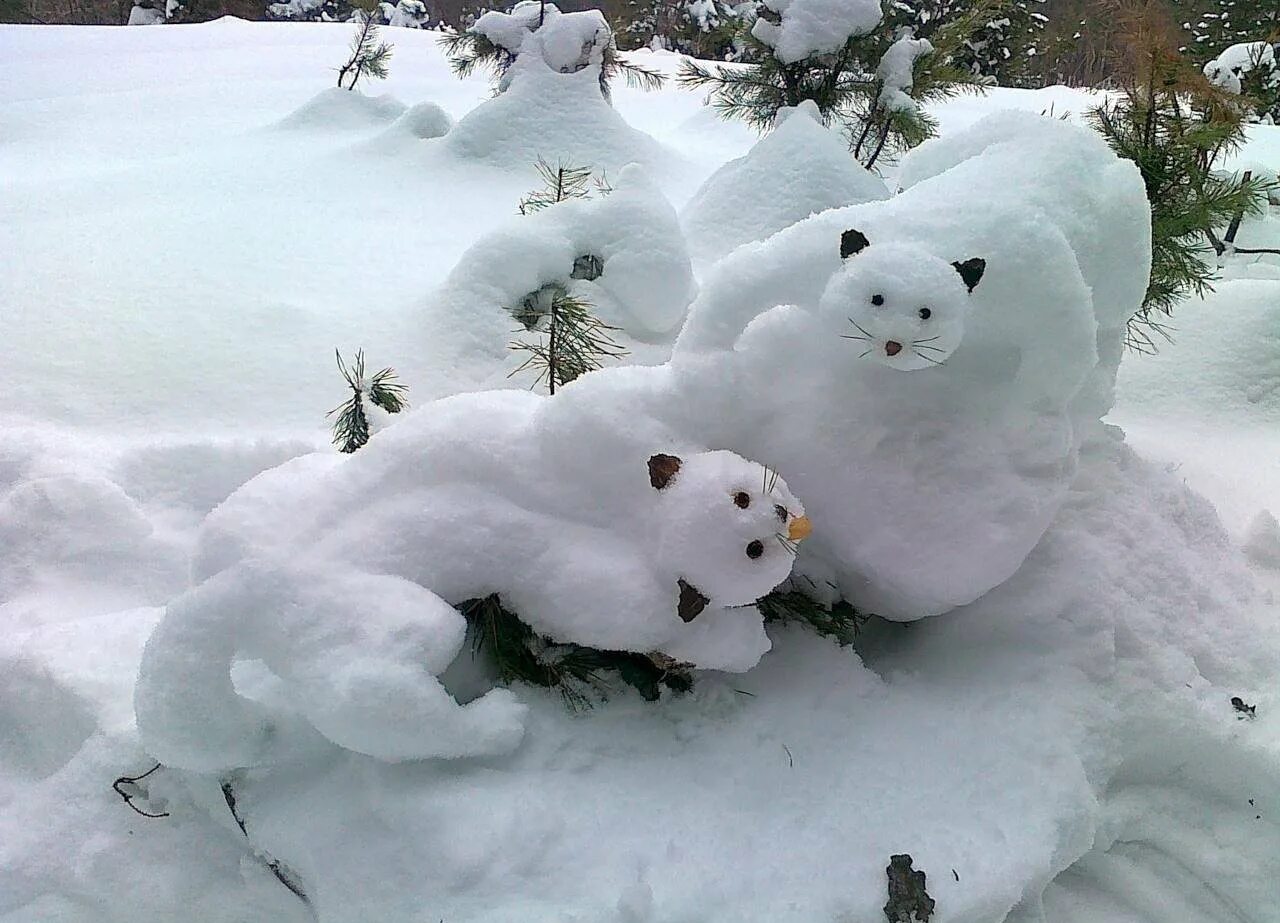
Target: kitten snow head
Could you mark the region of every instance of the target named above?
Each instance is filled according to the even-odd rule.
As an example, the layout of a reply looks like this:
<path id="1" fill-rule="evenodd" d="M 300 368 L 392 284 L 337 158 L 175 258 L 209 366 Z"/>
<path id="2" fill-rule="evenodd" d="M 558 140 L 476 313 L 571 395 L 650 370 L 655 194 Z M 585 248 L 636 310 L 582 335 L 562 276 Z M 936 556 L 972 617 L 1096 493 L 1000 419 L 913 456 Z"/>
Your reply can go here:
<path id="1" fill-rule="evenodd" d="M 661 493 L 657 538 L 661 566 L 671 571 L 681 587 L 680 616 L 691 621 L 709 602 L 719 606 L 750 605 L 789 577 L 797 545 L 812 529 L 803 507 L 776 473 L 729 451 L 708 451 L 684 459 L 659 453 L 649 459 L 650 483 Z"/>
<path id="2" fill-rule="evenodd" d="M 985 261 L 977 258 L 949 264 L 914 244 L 891 242 L 872 246 L 861 232 L 849 229 L 841 236 L 840 249 L 843 265 L 829 282 L 818 305 L 821 317 L 847 339 L 856 356 L 901 370 L 916 370 L 941 364 L 956 350 L 963 336 L 970 294 L 983 277 Z"/>

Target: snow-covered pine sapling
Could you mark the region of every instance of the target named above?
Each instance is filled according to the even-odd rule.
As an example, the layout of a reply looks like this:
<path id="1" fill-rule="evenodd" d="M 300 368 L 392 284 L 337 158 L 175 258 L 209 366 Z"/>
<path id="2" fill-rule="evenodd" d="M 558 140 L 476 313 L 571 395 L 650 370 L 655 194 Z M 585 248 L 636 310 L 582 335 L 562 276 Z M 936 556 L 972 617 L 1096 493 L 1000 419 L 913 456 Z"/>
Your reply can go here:
<path id="1" fill-rule="evenodd" d="M 358 81 L 363 75 L 375 79 L 385 79 L 389 74 L 389 62 L 394 46 L 384 41 L 379 41 L 379 27 L 371 13 L 357 13 L 358 19 L 357 31 L 351 42 L 351 52 L 349 58 L 338 70 L 337 87 L 342 88 L 346 79 L 351 78 L 345 88 L 354 91 Z"/>
<path id="2" fill-rule="evenodd" d="M 509 344 L 509 349 L 528 353 L 527 358 L 508 377 L 527 371 L 537 371 L 534 386 L 545 383 L 549 394 L 554 395 L 557 388 L 603 366 L 604 360 L 621 358 L 628 354 L 627 349 L 613 339 L 611 333 L 619 329 L 605 323 L 593 315 L 590 304 L 574 296 L 563 285 L 552 283 L 538 290 L 533 296 L 535 309 L 527 316 L 518 317 L 537 339 L 517 339 Z M 526 298 L 521 308 L 529 306 L 530 298 Z"/>
<path id="3" fill-rule="evenodd" d="M 598 66 L 601 95 L 609 100 L 611 80 L 621 75 L 630 86 L 648 90 L 661 88 L 665 81 L 663 75 L 631 63 L 619 52 L 613 30 L 600 11 L 592 9 L 563 14 L 555 4 L 546 0 L 521 0 L 508 13 L 495 10 L 483 14 L 467 29 L 446 34 L 439 40 L 456 76 L 466 77 L 478 68 L 489 70 L 493 75 L 498 93 L 506 90 L 510 68 L 522 53 L 539 54 L 547 66 L 560 73 L 575 73 L 591 66 Z"/>
<path id="4" fill-rule="evenodd" d="M 370 436 L 370 427 L 365 401 L 389 413 L 398 413 L 408 406 L 406 386 L 397 381 L 397 373 L 391 368 L 384 368 L 366 380 L 363 350 L 358 350 L 350 367 L 345 363 L 339 352 L 335 350 L 337 364 L 352 394 L 344 403 L 330 411 L 328 416 L 336 416 L 333 425 L 333 443 L 344 453 L 352 453 L 366 444 Z"/>
<path id="5" fill-rule="evenodd" d="M 592 173 L 590 167 L 577 167 L 560 162 L 554 167 L 540 157 L 534 165 L 543 182 L 543 187 L 533 191 L 520 200 L 518 208 L 521 215 L 525 215 L 571 199 L 589 198 Z"/>
<path id="6" fill-rule="evenodd" d="M 849 135 L 857 160 L 870 169 L 884 156 L 912 147 L 933 135 L 937 126 L 922 107 L 982 81 L 953 63 L 958 50 L 980 21 L 992 16 L 1014 0 L 980 0 L 937 30 L 931 40 L 913 39 L 892 16 L 886 18 L 878 0 L 853 0 L 832 9 L 839 13 L 825 18 L 825 28 L 813 28 L 819 0 L 764 0 L 754 24 L 741 37 L 756 64 L 747 67 L 710 65 L 685 60 L 676 79 L 685 86 L 709 91 L 708 102 L 726 118 L 739 118 L 763 132 L 773 128 L 780 110 L 812 100 L 825 124 L 837 123 Z"/>
<path id="7" fill-rule="evenodd" d="M 1227 249 L 1217 233 L 1241 216 L 1259 215 L 1266 204 L 1268 183 L 1221 172 L 1215 167 L 1244 141 L 1243 112 L 1237 97 L 1213 82 L 1173 45 L 1168 14 L 1151 0 L 1130 10 L 1122 20 L 1120 38 L 1129 62 L 1115 97 L 1090 113 L 1094 124 L 1118 155 L 1134 162 L 1140 170 L 1152 209 L 1152 271 L 1142 308 L 1128 323 L 1128 346 L 1139 352 L 1155 352 L 1155 334 L 1168 337 L 1161 316 L 1169 316 L 1182 300 L 1211 290 L 1217 278 L 1216 257 Z"/>

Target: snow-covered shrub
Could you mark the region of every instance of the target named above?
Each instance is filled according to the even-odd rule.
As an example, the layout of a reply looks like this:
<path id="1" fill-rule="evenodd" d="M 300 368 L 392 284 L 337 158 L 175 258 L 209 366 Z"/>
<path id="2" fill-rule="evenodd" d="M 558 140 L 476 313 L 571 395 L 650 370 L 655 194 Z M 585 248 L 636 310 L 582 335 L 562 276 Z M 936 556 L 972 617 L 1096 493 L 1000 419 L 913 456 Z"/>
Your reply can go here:
<path id="1" fill-rule="evenodd" d="M 160 24 L 167 22 L 164 11 L 155 7 L 156 0 L 140 0 L 132 6 L 127 23 L 128 26 Z"/>
<path id="2" fill-rule="evenodd" d="M 623 8 L 619 22 L 619 39 L 626 42 L 626 47 L 645 47 L 670 51 L 702 59 L 719 60 L 734 60 L 739 56 L 741 47 L 738 35 L 744 24 L 754 21 L 758 4 L 737 2 L 730 0 L 630 0 Z"/>
<path id="3" fill-rule="evenodd" d="M 395 27 L 399 27 L 423 29 L 430 26 L 431 14 L 423 0 L 399 0 L 395 4 L 383 1 L 378 7 L 381 23 Z"/>
<path id="4" fill-rule="evenodd" d="M 442 42 L 455 73 L 463 77 L 479 66 L 494 71 L 498 92 L 505 92 L 516 74 L 513 67 L 518 60 L 527 64 L 535 57 L 546 68 L 561 74 L 572 74 L 589 69 L 597 78 L 601 95 L 609 99 L 611 79 L 620 74 L 630 83 L 646 88 L 655 88 L 664 82 L 661 75 L 629 63 L 619 52 L 613 30 L 601 12 L 595 9 L 564 13 L 553 3 L 536 0 L 520 0 L 508 13 L 494 10 L 484 13 L 466 30 L 444 36 Z"/>
<path id="5" fill-rule="evenodd" d="M 780 111 L 775 127 L 744 156 L 725 164 L 707 179 L 680 213 L 691 253 L 702 262 L 713 262 L 743 243 L 763 239 L 804 218 L 830 208 L 889 198 L 889 191 L 885 184 L 850 157 L 847 142 L 836 132 L 822 125 L 815 103 L 806 100 L 799 108 Z"/>
<path id="6" fill-rule="evenodd" d="M 1256 214 L 1265 206 L 1266 183 L 1215 171 L 1223 156 L 1244 141 L 1243 110 L 1173 48 L 1166 22 L 1155 7 L 1146 6 L 1124 22 L 1126 47 L 1132 64 L 1121 82 L 1120 91 L 1090 113 L 1093 122 L 1116 152 L 1139 166 L 1151 204 L 1153 265 L 1143 309 L 1130 324 L 1130 345 L 1144 352 L 1155 351 L 1154 334 L 1164 334 L 1161 315 L 1170 315 L 1176 305 L 1192 294 L 1203 295 L 1216 279 L 1216 255 L 1226 250 L 1217 234 L 1241 216 Z M 1229 68 L 1218 73 L 1218 80 L 1234 80 Z"/>
<path id="7" fill-rule="evenodd" d="M 764 0 L 746 39 L 752 47 L 753 66 L 713 66 L 685 60 L 678 75 L 682 85 L 709 90 L 709 102 L 725 116 L 740 118 L 762 131 L 771 128 L 781 110 L 812 101 L 824 123 L 837 122 L 850 137 L 855 158 L 867 168 L 932 136 L 935 122 L 919 104 L 951 95 L 958 85 L 975 79 L 950 64 L 952 53 L 984 7 L 978 7 L 940 29 L 933 40 L 915 39 L 885 15 L 879 0 Z"/>
<path id="8" fill-rule="evenodd" d="M 1204 74 L 1213 85 L 1229 93 L 1246 97 L 1248 101 L 1247 120 L 1271 124 L 1280 118 L 1280 63 L 1277 58 L 1275 46 L 1268 42 L 1261 41 L 1232 45 L 1204 66 Z"/>
<path id="9" fill-rule="evenodd" d="M 429 304 L 423 325 L 429 330 L 466 330 L 457 343 L 467 351 L 459 363 L 473 385 L 501 386 L 512 369 L 511 335 L 530 312 L 528 305 L 551 285 L 592 306 L 593 314 L 631 339 L 671 342 L 695 293 L 692 269 L 677 216 L 651 179 L 637 166 L 629 166 L 618 172 L 612 193 L 598 198 L 570 200 L 520 217 L 502 229 L 482 237 L 465 252 Z M 451 142 L 467 119 L 446 137 Z"/>
<path id="10" fill-rule="evenodd" d="M 985 83 L 1004 84 L 1016 79 L 1041 54 L 1050 7 L 1045 0 L 932 0 L 915 0 L 910 3 L 892 3 L 886 11 L 886 17 L 895 29 L 906 31 L 916 38 L 930 39 L 946 26 L 959 20 L 965 20 L 964 33 L 948 54 L 948 63 Z"/>
<path id="11" fill-rule="evenodd" d="M 340 22 L 348 21 L 352 17 L 353 8 L 349 0 L 282 0 L 282 2 L 269 3 L 266 8 L 266 17 L 270 20 Z"/>

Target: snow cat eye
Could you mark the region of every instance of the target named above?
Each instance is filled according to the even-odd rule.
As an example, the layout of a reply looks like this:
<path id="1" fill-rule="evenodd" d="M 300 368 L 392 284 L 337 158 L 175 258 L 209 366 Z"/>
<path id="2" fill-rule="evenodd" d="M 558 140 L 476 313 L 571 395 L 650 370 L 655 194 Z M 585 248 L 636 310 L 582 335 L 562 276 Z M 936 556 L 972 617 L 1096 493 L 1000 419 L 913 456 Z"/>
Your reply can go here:
<path id="1" fill-rule="evenodd" d="M 876 294 L 871 297 L 871 303 L 875 306 L 881 306 L 884 304 L 885 300 L 884 296 L 881 294 Z"/>
<path id="2" fill-rule="evenodd" d="M 747 509 L 750 505 L 750 495 L 744 491 L 739 491 L 734 494 L 733 501 L 738 508 Z"/>
<path id="3" fill-rule="evenodd" d="M 786 522 L 789 516 L 787 509 L 783 506 L 779 504 L 775 504 L 774 509 L 781 522 Z"/>
<path id="4" fill-rule="evenodd" d="M 918 313 L 920 318 L 923 320 L 927 320 L 931 317 L 932 313 L 929 308 L 921 308 Z"/>
<path id="5" fill-rule="evenodd" d="M 758 540 L 752 540 L 746 547 L 745 551 L 747 556 L 752 559 L 758 559 L 763 555 L 764 547 L 762 542 Z"/>

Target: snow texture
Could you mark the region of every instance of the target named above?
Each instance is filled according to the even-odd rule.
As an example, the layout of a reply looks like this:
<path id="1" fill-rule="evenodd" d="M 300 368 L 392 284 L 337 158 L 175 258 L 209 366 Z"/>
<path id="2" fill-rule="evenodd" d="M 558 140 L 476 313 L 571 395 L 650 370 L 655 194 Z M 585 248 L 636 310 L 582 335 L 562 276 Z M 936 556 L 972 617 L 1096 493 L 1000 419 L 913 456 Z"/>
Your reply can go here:
<path id="1" fill-rule="evenodd" d="M 1262 567 L 1280 570 L 1280 523 L 1269 510 L 1261 510 L 1252 522 L 1245 538 L 1244 549 L 1250 560 Z"/>
<path id="2" fill-rule="evenodd" d="M 708 277 L 677 343 L 673 363 L 684 393 L 718 395 L 722 406 L 690 410 L 689 427 L 704 427 L 712 441 L 778 464 L 830 528 L 819 529 L 799 563 L 834 581 L 854 604 L 889 618 L 908 620 L 939 613 L 971 601 L 1013 575 L 1058 512 L 1075 475 L 1080 443 L 1107 409 L 1126 318 L 1141 304 L 1147 270 L 1148 212 L 1139 176 L 1090 132 L 1051 119 L 1008 112 L 910 155 L 901 168 L 905 192 L 891 199 L 825 212 L 729 256 Z M 987 269 L 971 295 L 952 263 L 983 259 Z M 840 262 L 841 239 L 847 229 L 865 234 L 871 245 Z M 738 419 L 723 425 L 731 399 Z"/>
<path id="3" fill-rule="evenodd" d="M 849 154 L 847 143 L 838 133 L 822 125 L 815 105 L 808 101 L 796 109 L 783 108 L 771 132 L 753 146 L 745 156 L 726 163 L 706 180 L 681 212 L 681 222 L 692 253 L 700 263 L 710 264 L 744 243 L 761 240 L 810 215 L 831 208 L 889 198 L 889 191 L 882 180 L 863 168 Z"/>
<path id="4" fill-rule="evenodd" d="M 776 57 L 785 64 L 791 64 L 811 56 L 836 52 L 851 38 L 871 32 L 881 22 L 882 14 L 879 0 L 764 0 L 764 5 L 771 11 L 780 15 L 780 23 L 772 23 L 763 18 L 757 19 L 751 33 L 762 42 L 772 48 Z"/>
<path id="5" fill-rule="evenodd" d="M 405 105 L 388 94 L 370 97 L 357 90 L 329 86 L 279 123 L 282 129 L 324 131 L 336 129 L 350 131 L 360 130 L 392 123 L 406 113 Z"/>
<path id="6" fill-rule="evenodd" d="M 565 74 L 574 73 L 589 67 L 599 68 L 603 64 L 605 51 L 613 40 L 612 32 L 602 13 L 594 9 L 563 14 L 554 3 L 541 4 L 538 0 L 522 0 L 508 13 L 490 10 L 479 17 L 470 30 L 481 35 L 513 55 L 539 59 L 551 70 Z M 509 68 L 500 80 L 499 89 L 506 91 L 515 75 Z"/>
<path id="7" fill-rule="evenodd" d="M 877 76 L 882 85 L 878 100 L 879 107 L 889 112 L 909 112 L 915 110 L 916 104 L 910 93 L 913 83 L 913 70 L 917 60 L 933 53 L 934 49 L 929 40 L 904 37 L 895 41 L 883 55 L 877 67 Z"/>
<path id="8" fill-rule="evenodd" d="M 461 347 L 468 351 L 449 363 L 463 369 L 466 383 L 502 388 L 521 359 L 507 347 L 520 325 L 516 320 L 524 301 L 548 285 L 557 284 L 592 305 L 592 313 L 630 338 L 671 342 L 696 291 L 690 261 L 675 213 L 653 181 L 638 166 L 630 165 L 616 175 L 613 192 L 584 200 L 569 200 L 513 219 L 505 227 L 480 238 L 465 253 L 427 305 L 423 322 L 427 329 L 454 331 L 453 340 L 440 348 Z M 574 278 L 575 262 L 594 256 L 597 278 Z"/>

